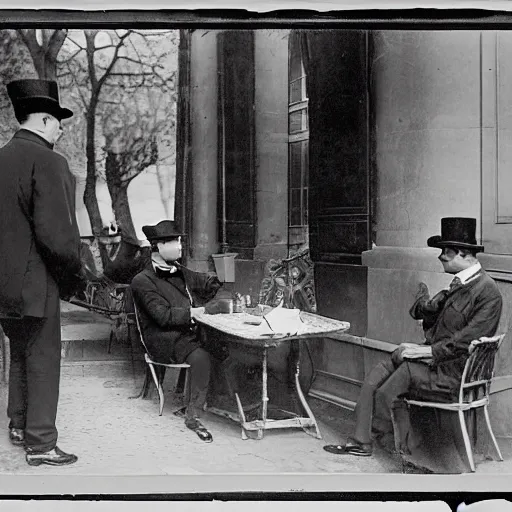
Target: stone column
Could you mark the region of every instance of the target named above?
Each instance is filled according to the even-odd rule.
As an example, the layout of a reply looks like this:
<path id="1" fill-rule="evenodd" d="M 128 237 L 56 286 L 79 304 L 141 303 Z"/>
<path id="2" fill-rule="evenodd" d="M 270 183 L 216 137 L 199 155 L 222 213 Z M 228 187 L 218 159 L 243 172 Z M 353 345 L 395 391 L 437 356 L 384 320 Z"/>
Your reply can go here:
<path id="1" fill-rule="evenodd" d="M 448 216 L 464 216 L 480 218 L 481 187 L 480 50 L 480 33 L 476 31 L 384 31 L 373 33 L 375 48 L 374 58 L 371 66 L 372 108 L 375 116 L 376 172 L 377 178 L 374 193 L 376 200 L 376 214 L 374 219 L 377 233 L 375 243 L 379 246 L 425 247 L 427 237 L 440 232 L 440 218 Z"/>
<path id="2" fill-rule="evenodd" d="M 282 258 L 287 256 L 288 232 L 288 55 L 288 30 L 255 30 L 255 138 L 257 183 L 256 188 L 257 212 L 257 245 L 254 252 L 254 259 Z"/>
<path id="3" fill-rule="evenodd" d="M 217 170 L 218 166 L 217 153 L 217 38 L 219 31 L 211 30 L 193 30 L 191 42 L 191 56 L 190 85 L 191 89 L 190 104 L 191 141 L 190 164 L 191 181 L 188 191 L 187 205 L 192 209 L 190 232 L 190 256 L 188 264 L 191 268 L 202 271 L 208 270 L 208 259 L 211 254 L 218 252 L 217 217 Z"/>

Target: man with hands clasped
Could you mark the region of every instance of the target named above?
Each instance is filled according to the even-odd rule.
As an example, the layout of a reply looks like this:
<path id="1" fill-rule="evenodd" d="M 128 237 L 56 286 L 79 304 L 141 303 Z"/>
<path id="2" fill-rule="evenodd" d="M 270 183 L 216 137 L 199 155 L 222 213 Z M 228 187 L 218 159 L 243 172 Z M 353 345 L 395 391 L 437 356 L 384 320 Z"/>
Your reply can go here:
<path id="1" fill-rule="evenodd" d="M 387 415 L 386 420 L 391 431 L 391 405 L 398 396 L 409 393 L 449 400 L 455 396 L 460 386 L 460 381 L 468 354 L 469 343 L 481 337 L 494 335 L 498 325 L 502 308 L 502 297 L 494 280 L 485 273 L 476 257 L 477 252 L 483 252 L 484 248 L 475 241 L 476 219 L 452 217 L 441 219 L 441 235 L 430 237 L 427 242 L 428 246 L 442 249 L 439 257 L 445 272 L 455 275 L 448 290 L 443 290 L 430 299 L 428 289 L 424 283 L 420 283 L 418 294 L 410 312 L 413 318 L 421 321 L 425 334 L 425 344 L 402 343 L 392 354 L 391 358 L 375 366 L 364 381 L 356 407 L 356 426 L 353 434 L 344 445 L 328 445 L 323 447 L 328 452 L 343 455 L 372 456 L 372 423 L 374 408 L 374 400 Z"/>
<path id="2" fill-rule="evenodd" d="M 77 456 L 63 451 L 57 445 L 58 434 L 56 424 L 59 393 L 61 353 L 60 298 L 65 300 L 85 289 L 86 283 L 80 257 L 80 237 L 75 214 L 75 195 L 76 181 L 65 158 L 54 151 L 54 146 L 63 132 L 62 121 L 71 117 L 74 112 L 60 105 L 58 86 L 54 80 L 22 79 L 7 84 L 7 91 L 20 128 L 0 152 L 0 323 L 10 342 L 10 365 L 8 411 L 9 423 L 8 432 L 10 443 L 25 448 L 27 464 L 37 466 L 43 464 L 59 466 L 77 462 Z"/>
<path id="3" fill-rule="evenodd" d="M 206 309 L 198 304 L 205 304 L 214 297 L 222 285 L 216 276 L 205 273 L 195 272 L 180 264 L 182 253 L 182 233 L 178 231 L 173 221 L 164 220 L 153 226 L 144 226 L 142 229 L 152 248 L 151 264 L 144 270 L 135 276 L 131 284 L 134 300 L 140 314 L 140 325 L 150 356 L 156 361 L 164 363 L 190 363 L 190 397 L 185 413 L 185 425 L 196 433 L 202 441 L 212 442 L 212 435 L 202 424 L 199 418 L 206 400 L 210 376 L 211 366 L 210 354 L 202 347 L 193 325 L 193 319 Z"/>

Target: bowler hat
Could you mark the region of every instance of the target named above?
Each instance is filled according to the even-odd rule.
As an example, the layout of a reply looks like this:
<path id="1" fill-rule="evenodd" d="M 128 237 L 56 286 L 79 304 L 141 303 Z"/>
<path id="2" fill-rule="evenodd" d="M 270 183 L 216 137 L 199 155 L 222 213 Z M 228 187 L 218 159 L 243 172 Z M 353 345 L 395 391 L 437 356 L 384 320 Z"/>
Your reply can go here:
<path id="1" fill-rule="evenodd" d="M 184 235 L 178 230 L 174 221 L 168 220 L 164 220 L 155 225 L 147 225 L 142 227 L 142 230 L 146 237 L 148 241 L 164 241 L 176 238 Z"/>
<path id="2" fill-rule="evenodd" d="M 483 245 L 477 244 L 475 233 L 476 233 L 476 219 L 472 218 L 456 217 L 441 218 L 441 235 L 437 235 L 430 237 L 427 241 L 428 246 L 440 248 L 449 247 L 454 247 L 465 248 L 480 252 L 484 251 Z"/>
<path id="3" fill-rule="evenodd" d="M 57 82 L 49 80 L 29 79 L 24 79 L 11 82 L 7 85 L 7 89 L 9 97 L 13 105 L 16 115 L 21 112 L 28 114 L 38 112 L 44 112 L 52 115 L 59 120 L 65 119 L 70 117 L 74 114 L 70 109 L 60 106 L 59 98 L 59 94 Z"/>

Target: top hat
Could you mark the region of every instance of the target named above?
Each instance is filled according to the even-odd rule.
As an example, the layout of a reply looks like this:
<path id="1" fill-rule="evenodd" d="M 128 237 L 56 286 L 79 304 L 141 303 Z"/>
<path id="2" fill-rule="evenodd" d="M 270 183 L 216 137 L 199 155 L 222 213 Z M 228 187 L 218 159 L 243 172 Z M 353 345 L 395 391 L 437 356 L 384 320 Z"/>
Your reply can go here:
<path id="1" fill-rule="evenodd" d="M 484 251 L 483 245 L 478 245 L 476 239 L 476 219 L 472 218 L 454 217 L 441 218 L 441 235 L 437 235 L 430 237 L 427 241 L 427 246 L 440 248 L 449 247 L 454 247 L 465 248 L 480 252 Z"/>
<path id="2" fill-rule="evenodd" d="M 168 220 L 164 220 L 155 225 L 147 225 L 142 227 L 142 230 L 146 237 L 148 241 L 165 241 L 173 239 L 184 235 L 177 228 L 175 222 Z"/>
<path id="3" fill-rule="evenodd" d="M 59 99 L 58 85 L 55 81 L 32 79 L 23 79 L 10 82 L 7 86 L 8 94 L 16 113 L 22 111 L 27 114 L 38 112 L 44 112 L 52 115 L 59 120 L 65 119 L 70 117 L 74 114 L 70 109 L 60 106 Z"/>

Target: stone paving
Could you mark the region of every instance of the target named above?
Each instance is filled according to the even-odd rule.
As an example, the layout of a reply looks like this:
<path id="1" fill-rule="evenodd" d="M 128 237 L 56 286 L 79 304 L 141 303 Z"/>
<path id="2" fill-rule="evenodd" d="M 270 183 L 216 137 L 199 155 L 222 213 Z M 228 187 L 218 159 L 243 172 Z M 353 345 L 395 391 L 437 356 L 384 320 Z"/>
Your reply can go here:
<path id="1" fill-rule="evenodd" d="M 262 440 L 242 440 L 239 426 L 231 420 L 206 413 L 203 419 L 215 439 L 211 444 L 202 443 L 194 433 L 186 428 L 182 419 L 172 413 L 179 405 L 169 392 L 163 415 L 158 416 L 158 401 L 156 396 L 148 399 L 131 399 L 140 389 L 143 377 L 140 364 L 132 366 L 126 345 L 113 344 L 112 354 L 106 354 L 105 334 L 109 332 L 109 324 L 98 319 L 102 327 L 96 327 L 94 338 L 102 338 L 95 358 L 71 361 L 63 359 L 58 422 L 60 447 L 79 456 L 78 462 L 70 466 L 57 468 L 48 466 L 31 467 L 26 464 L 23 449 L 10 445 L 6 432 L 0 438 L 0 474 L 31 475 L 171 475 L 273 473 L 373 473 L 400 473 L 400 467 L 392 457 L 378 450 L 372 458 L 340 457 L 326 453 L 322 448 L 324 444 L 337 442 L 350 431 L 352 420 L 350 413 L 344 413 L 338 408 L 313 399 L 309 400 L 324 436 L 321 441 L 298 429 L 267 431 Z M 510 459 L 504 463 L 487 462 L 478 466 L 477 473 L 512 472 Z M 63 329 L 65 339 L 77 332 L 84 333 L 83 322 L 77 322 L 75 317 L 74 323 L 67 322 Z M 2 386 L 0 397 L 0 424 L 7 425 L 6 410 L 6 386 Z M 167 391 L 174 385 L 170 376 L 166 380 Z"/>
<path id="2" fill-rule="evenodd" d="M 204 419 L 214 438 L 211 444 L 203 444 L 194 433 L 185 428 L 183 420 L 172 413 L 174 402 L 168 399 L 162 416 L 158 416 L 158 402 L 156 398 L 144 400 L 128 398 L 138 392 L 142 377 L 107 375 L 113 369 L 107 365 L 102 369 L 96 365 L 95 375 L 77 377 L 74 371 L 63 368 L 58 418 L 59 446 L 80 456 L 78 463 L 64 468 L 40 467 L 32 468 L 25 463 L 22 449 L 11 446 L 6 435 L 0 438 L 0 465 L 2 473 L 29 474 L 130 475 L 159 475 L 213 473 L 312 472 L 383 472 L 396 471 L 391 461 L 378 457 L 362 460 L 336 457 L 323 451 L 321 446 L 326 442 L 334 442 L 339 436 L 325 424 L 320 425 L 325 439 L 319 441 L 300 430 L 268 431 L 262 440 L 242 440 L 239 427 L 235 422 L 206 413 Z M 5 393 L 1 394 L 0 406 L 2 424 L 6 425 L 5 408 Z"/>

